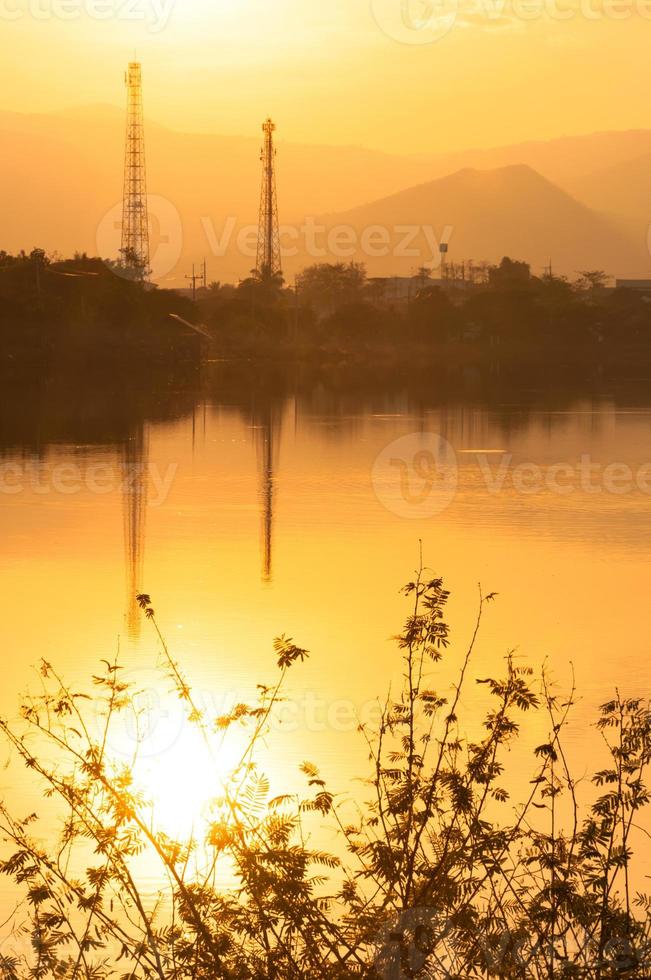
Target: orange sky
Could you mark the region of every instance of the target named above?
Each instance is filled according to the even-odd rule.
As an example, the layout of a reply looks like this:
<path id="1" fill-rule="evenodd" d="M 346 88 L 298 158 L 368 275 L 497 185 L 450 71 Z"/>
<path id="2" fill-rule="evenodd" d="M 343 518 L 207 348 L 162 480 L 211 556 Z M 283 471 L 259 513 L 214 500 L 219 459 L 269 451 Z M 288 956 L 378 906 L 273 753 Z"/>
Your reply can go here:
<path id="1" fill-rule="evenodd" d="M 110 102 L 123 106 L 122 71 L 135 49 L 145 66 L 147 115 L 173 128 L 244 134 L 258 131 L 260 118 L 270 112 L 279 122 L 284 140 L 359 144 L 400 152 L 443 150 L 474 145 L 487 146 L 599 129 L 647 126 L 651 0 L 279 0 L 0 0 L 0 108 L 19 111 L 47 111 L 81 103 Z"/>

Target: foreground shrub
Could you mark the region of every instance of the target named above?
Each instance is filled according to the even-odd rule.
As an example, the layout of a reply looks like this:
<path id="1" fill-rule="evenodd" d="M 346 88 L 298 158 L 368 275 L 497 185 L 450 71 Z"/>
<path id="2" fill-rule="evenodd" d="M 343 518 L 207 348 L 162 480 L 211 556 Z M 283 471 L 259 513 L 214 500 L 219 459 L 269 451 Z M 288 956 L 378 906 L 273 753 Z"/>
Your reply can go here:
<path id="1" fill-rule="evenodd" d="M 47 661 L 42 663 L 43 694 L 25 699 L 22 727 L 0 722 L 6 740 L 47 795 L 58 802 L 62 826 L 41 828 L 36 816 L 19 817 L 0 804 L 5 851 L 0 870 L 13 880 L 18 901 L 0 962 L 3 977 L 246 978 L 575 978 L 650 977 L 649 898 L 635 891 L 632 841 L 648 803 L 645 775 L 651 754 L 651 714 L 645 701 L 617 696 L 602 707 L 597 725 L 608 751 L 608 764 L 592 777 L 593 793 L 587 805 L 580 801 L 562 740 L 574 698 L 559 699 L 546 680 L 507 657 L 503 677 L 472 678 L 472 661 L 483 615 L 494 596 L 480 596 L 478 617 L 469 647 L 461 654 L 447 654 L 451 636 L 444 615 L 448 596 L 442 581 L 421 573 L 403 590 L 411 610 L 397 644 L 404 668 L 402 691 L 384 702 L 378 728 L 360 727 L 372 761 L 365 791 L 343 798 L 334 794 L 312 764 L 304 763 L 305 793 L 269 799 L 269 783 L 257 766 L 257 752 L 283 696 L 284 680 L 308 654 L 286 637 L 275 642 L 279 679 L 252 705 L 237 705 L 227 716 L 211 717 L 196 702 L 192 689 L 166 647 L 148 596 L 138 598 L 160 641 L 165 673 L 192 724 L 211 753 L 233 734 L 246 733 L 240 756 L 227 779 L 215 780 L 215 798 L 202 839 L 173 840 L 154 827 L 149 804 L 134 781 L 134 763 L 116 762 L 109 750 L 111 725 L 133 708 L 134 690 L 115 661 L 94 678 L 94 698 L 70 688 Z M 534 714 L 550 734 L 535 750 L 526 800 L 512 804 L 504 758 L 516 743 L 523 719 Z M 470 683 L 485 689 L 487 707 L 479 735 L 471 738 L 459 714 Z M 138 867 L 144 856 L 157 863 L 160 890 L 154 903 L 140 883 Z M 458 678 L 449 695 L 433 688 L 444 656 L 454 659 Z M 311 843 L 324 823 L 338 833 L 333 855 Z"/>

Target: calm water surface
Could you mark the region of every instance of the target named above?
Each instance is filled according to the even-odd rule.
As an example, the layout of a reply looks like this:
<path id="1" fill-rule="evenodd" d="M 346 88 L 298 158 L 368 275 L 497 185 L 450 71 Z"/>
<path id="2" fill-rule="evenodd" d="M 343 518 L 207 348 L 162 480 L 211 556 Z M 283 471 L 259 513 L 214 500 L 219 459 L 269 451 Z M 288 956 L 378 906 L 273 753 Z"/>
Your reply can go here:
<path id="1" fill-rule="evenodd" d="M 575 764 L 581 772 L 600 745 L 591 727 L 596 707 L 618 687 L 624 693 L 649 693 L 648 612 L 650 505 L 651 409 L 608 397 L 572 398 L 552 407 L 506 399 L 492 405 L 461 398 L 441 404 L 411 397 L 408 386 L 388 394 L 316 387 L 300 393 L 288 386 L 256 396 L 215 389 L 165 395 L 164 411 L 90 399 L 56 410 L 64 395 L 50 393 L 31 420 L 3 427 L 3 491 L 0 496 L 3 679 L 0 711 L 15 717 L 20 692 L 37 684 L 31 667 L 45 656 L 79 684 L 87 683 L 100 657 L 112 657 L 119 646 L 124 667 L 146 687 L 156 688 L 157 645 L 149 624 L 141 621 L 131 599 L 136 589 L 150 592 L 168 642 L 203 698 L 225 705 L 250 696 L 257 682 L 274 679 L 273 637 L 285 632 L 311 651 L 311 660 L 293 672 L 288 694 L 296 703 L 268 748 L 268 764 L 277 782 L 291 780 L 297 762 L 312 757 L 336 787 L 346 787 L 365 767 L 366 751 L 354 729 L 400 672 L 393 637 L 409 610 L 398 590 L 414 574 L 421 540 L 425 561 L 451 588 L 452 666 L 471 635 L 479 587 L 500 595 L 488 611 L 477 651 L 476 676 L 498 671 L 509 649 L 538 668 L 545 662 L 562 689 L 570 688 L 573 663 L 579 695 L 569 734 Z M 163 733 L 155 751 L 164 776 L 193 754 L 176 721 L 161 709 Z M 27 806 L 32 793 L 8 770 L 0 779 L 4 791 Z M 479 720 L 483 690 L 472 684 L 465 699 L 470 725 Z M 445 439 L 436 470 L 428 453 L 433 437 Z M 171 812 L 179 816 L 179 786 L 167 787 Z M 453 676 L 444 669 L 438 682 L 444 688 Z M 375 462 L 382 453 L 389 464 L 378 470 Z"/>

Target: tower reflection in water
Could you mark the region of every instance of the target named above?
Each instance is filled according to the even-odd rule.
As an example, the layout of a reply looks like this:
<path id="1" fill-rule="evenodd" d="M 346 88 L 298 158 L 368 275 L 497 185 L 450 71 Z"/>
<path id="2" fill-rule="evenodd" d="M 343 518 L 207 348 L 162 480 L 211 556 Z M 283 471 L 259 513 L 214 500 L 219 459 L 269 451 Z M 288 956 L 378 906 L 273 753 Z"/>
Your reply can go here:
<path id="1" fill-rule="evenodd" d="M 259 496 L 261 507 L 261 532 L 262 576 L 263 582 L 271 582 L 273 573 L 273 532 L 275 489 L 275 473 L 280 442 L 282 421 L 281 408 L 270 401 L 252 412 L 252 425 L 254 430 L 257 464 L 259 475 Z"/>
<path id="2" fill-rule="evenodd" d="M 128 638 L 134 642 L 140 639 L 142 617 L 137 602 L 137 595 L 144 591 L 144 565 L 146 542 L 149 466 L 149 437 L 146 424 L 137 424 L 130 431 L 121 448 L 125 571 L 126 595 L 125 627 Z M 259 479 L 258 494 L 261 510 L 260 525 L 261 577 L 264 582 L 271 582 L 273 575 L 273 532 L 275 492 L 275 476 L 282 429 L 282 406 L 269 401 L 252 409 L 250 423 L 254 433 L 254 441 Z M 193 443 L 196 434 L 193 426 Z"/>
<path id="3" fill-rule="evenodd" d="M 125 618 L 125 624 L 128 637 L 135 642 L 140 638 L 141 618 L 136 596 L 143 591 L 143 582 L 149 466 L 149 449 L 148 434 L 144 424 L 139 424 L 130 431 L 122 450 L 124 539 L 127 599 Z"/>

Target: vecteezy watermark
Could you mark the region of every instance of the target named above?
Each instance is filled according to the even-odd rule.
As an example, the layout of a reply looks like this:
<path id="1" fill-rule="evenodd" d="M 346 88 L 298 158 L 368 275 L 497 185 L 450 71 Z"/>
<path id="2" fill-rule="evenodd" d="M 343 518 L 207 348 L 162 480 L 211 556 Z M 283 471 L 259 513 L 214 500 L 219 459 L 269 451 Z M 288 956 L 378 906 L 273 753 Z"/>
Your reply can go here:
<path id="1" fill-rule="evenodd" d="M 543 464 L 527 461 L 516 462 L 513 454 L 504 452 L 464 451 L 459 456 L 450 443 L 438 434 L 420 432 L 403 436 L 387 445 L 377 456 L 372 469 L 372 482 L 377 498 L 392 513 L 408 519 L 424 519 L 440 514 L 453 502 L 462 479 L 474 468 L 478 471 L 467 481 L 472 492 L 483 491 L 493 495 L 505 493 L 527 496 L 546 494 L 565 497 L 573 495 L 602 495 L 623 496 L 636 493 L 651 497 L 651 461 L 632 466 L 622 461 L 600 462 L 587 453 L 574 460 Z"/>
<path id="2" fill-rule="evenodd" d="M 171 692 L 169 682 L 164 680 L 161 672 L 154 669 L 138 669 L 136 673 L 125 671 L 120 679 L 131 687 L 128 703 L 124 710 L 114 716 L 107 731 L 107 743 L 113 753 L 131 761 L 137 756 L 141 758 L 156 758 L 170 751 L 179 741 L 188 722 L 184 703 Z M 98 698 L 95 702 L 97 731 L 102 732 L 106 725 L 106 706 Z"/>
<path id="3" fill-rule="evenodd" d="M 306 217 L 301 225 L 281 225 L 279 231 L 281 257 L 292 258 L 302 254 L 315 259 L 349 260 L 357 256 L 371 258 L 393 257 L 419 260 L 422 265 L 432 267 L 440 265 L 441 244 L 449 244 L 453 231 L 452 226 L 444 226 L 439 235 L 433 226 L 409 224 L 388 226 L 376 224 L 358 228 L 350 224 L 327 225 L 312 217 Z M 258 225 L 245 225 L 238 228 L 238 219 L 230 215 L 219 229 L 210 217 L 203 216 L 201 222 L 210 250 L 215 257 L 224 257 L 233 245 L 239 254 L 252 259 L 257 255 Z"/>
<path id="4" fill-rule="evenodd" d="M 440 266 L 442 253 L 450 243 L 454 228 L 448 224 L 437 230 L 433 225 L 409 224 L 356 226 L 342 223 L 331 225 L 308 215 L 301 224 L 281 224 L 279 234 L 281 257 L 286 260 L 301 256 L 317 261 L 344 261 L 389 258 L 409 260 L 412 265 L 436 269 Z M 176 269 L 182 254 L 184 242 L 184 229 L 180 213 L 174 204 L 161 196 L 149 195 L 147 199 L 150 255 L 149 274 L 154 280 L 162 280 Z M 218 222 L 207 214 L 200 217 L 201 233 L 206 241 L 202 251 L 220 259 L 233 253 L 254 263 L 257 257 L 259 230 L 258 224 L 241 224 L 237 216 L 231 215 Z M 122 203 L 116 203 L 102 218 L 97 228 L 96 241 L 98 254 L 104 256 L 115 274 L 130 278 L 134 272 L 129 265 L 114 258 L 122 253 Z"/>
<path id="5" fill-rule="evenodd" d="M 390 443 L 376 458 L 372 472 L 372 481 L 376 496 L 389 511 L 400 517 L 415 519 L 429 518 L 441 513 L 451 504 L 455 497 L 458 485 L 458 469 L 456 453 L 450 443 L 438 434 L 425 432 L 406 435 Z"/>
<path id="6" fill-rule="evenodd" d="M 512 454 L 502 453 L 499 463 L 495 464 L 495 456 L 479 452 L 474 454 L 485 488 L 494 495 L 510 489 L 520 495 L 536 495 L 546 493 L 562 496 L 577 494 L 622 496 L 637 492 L 651 497 L 651 462 L 646 462 L 634 467 L 622 462 L 599 463 L 589 454 L 582 454 L 577 460 L 543 465 L 532 462 L 522 462 L 515 464 Z"/>
<path id="7" fill-rule="evenodd" d="M 560 23 L 582 19 L 588 22 L 607 21 L 624 21 L 636 17 L 651 21 L 651 0 L 370 0 L 373 16 L 380 29 L 391 39 L 408 45 L 425 45 L 441 40 L 457 25 L 467 28 L 507 27 L 519 23 L 529 23 L 543 20 Z"/>
<path id="8" fill-rule="evenodd" d="M 522 929 L 496 928 L 492 925 L 478 923 L 473 931 L 476 965 L 483 975 L 494 977 L 506 975 L 533 975 L 532 964 L 548 964 L 555 961 L 602 967 L 605 972 L 614 970 L 623 973 L 649 966 L 649 951 L 647 943 L 638 940 L 637 945 L 625 935 L 608 941 L 601 950 L 594 937 L 569 934 L 557 946 L 551 938 Z M 392 915 L 375 941 L 374 974 L 378 980 L 412 980 L 416 977 L 449 980 L 466 975 L 468 948 L 462 937 L 459 943 L 451 918 L 444 910 L 426 906 L 405 909 Z"/>
<path id="9" fill-rule="evenodd" d="M 388 37 L 403 44 L 416 45 L 427 45 L 440 40 L 448 34 L 456 24 L 459 8 L 459 0 L 371 0 L 371 10 L 377 24 Z"/>
<path id="10" fill-rule="evenodd" d="M 17 21 L 26 18 L 31 18 L 38 21 L 48 21 L 57 20 L 69 22 L 85 18 L 101 21 L 116 20 L 145 23 L 151 33 L 159 33 L 165 29 L 169 22 L 176 0 L 0 0 L 0 20 Z"/>
<path id="11" fill-rule="evenodd" d="M 177 0 L 0 0 L 0 20 L 17 21 L 27 18 L 46 22 L 56 20 L 68 22 L 86 18 L 99 21 L 119 20 L 146 24 L 150 33 L 160 33 L 166 28 Z"/>
<path id="12" fill-rule="evenodd" d="M 651 0 L 464 0 L 464 5 L 458 21 L 468 24 L 472 23 L 478 26 L 504 25 L 509 23 L 524 22 L 532 22 L 544 20 L 561 23 L 573 20 L 598 21 L 619 21 L 628 20 L 634 17 L 651 20 Z"/>
<path id="13" fill-rule="evenodd" d="M 121 679 L 132 686 L 128 705 L 115 720 L 109 735 L 112 750 L 123 757 L 131 758 L 137 755 L 151 758 L 165 754 L 173 748 L 186 732 L 197 726 L 188 719 L 185 703 L 176 696 L 169 682 L 159 670 L 138 670 L 135 674 L 125 673 Z M 267 724 L 269 735 L 289 736 L 310 733 L 319 735 L 329 733 L 352 735 L 361 727 L 377 730 L 381 722 L 384 707 L 376 698 L 358 702 L 345 698 L 331 699 L 317 692 L 305 691 L 298 697 L 279 703 L 269 716 Z M 243 692 L 225 689 L 218 693 L 202 690 L 193 691 L 193 698 L 205 721 L 210 719 L 212 727 L 219 731 L 213 724 L 217 719 L 228 717 L 245 696 Z M 100 729 L 104 723 L 103 706 L 98 702 L 97 721 Z"/>
<path id="14" fill-rule="evenodd" d="M 175 205 L 167 199 L 158 195 L 147 195 L 147 201 L 150 256 L 150 274 L 152 278 L 160 280 L 171 273 L 176 267 L 181 257 L 183 246 L 183 223 L 179 212 Z M 122 243 L 122 203 L 116 203 L 102 218 L 98 226 L 96 235 L 97 253 L 105 258 L 119 255 Z M 130 278 L 132 272 L 128 267 L 110 259 L 110 268 L 119 275 Z"/>
<path id="15" fill-rule="evenodd" d="M 163 506 L 169 497 L 178 469 L 178 464 L 171 463 L 163 469 L 153 462 L 139 464 L 62 462 L 51 464 L 38 461 L 0 462 L 0 496 L 14 496 L 27 493 L 39 496 L 50 496 L 55 495 L 70 496 L 82 493 L 94 495 L 105 495 L 147 488 L 148 506 L 155 508 Z"/>
<path id="16" fill-rule="evenodd" d="M 403 910 L 392 917 L 375 942 L 376 954 L 374 960 L 375 976 L 380 980 L 405 980 L 416 977 L 448 977 L 453 975 L 448 970 L 448 959 L 446 953 L 446 936 L 449 929 L 449 921 L 445 914 L 432 907 L 420 907 Z"/>

